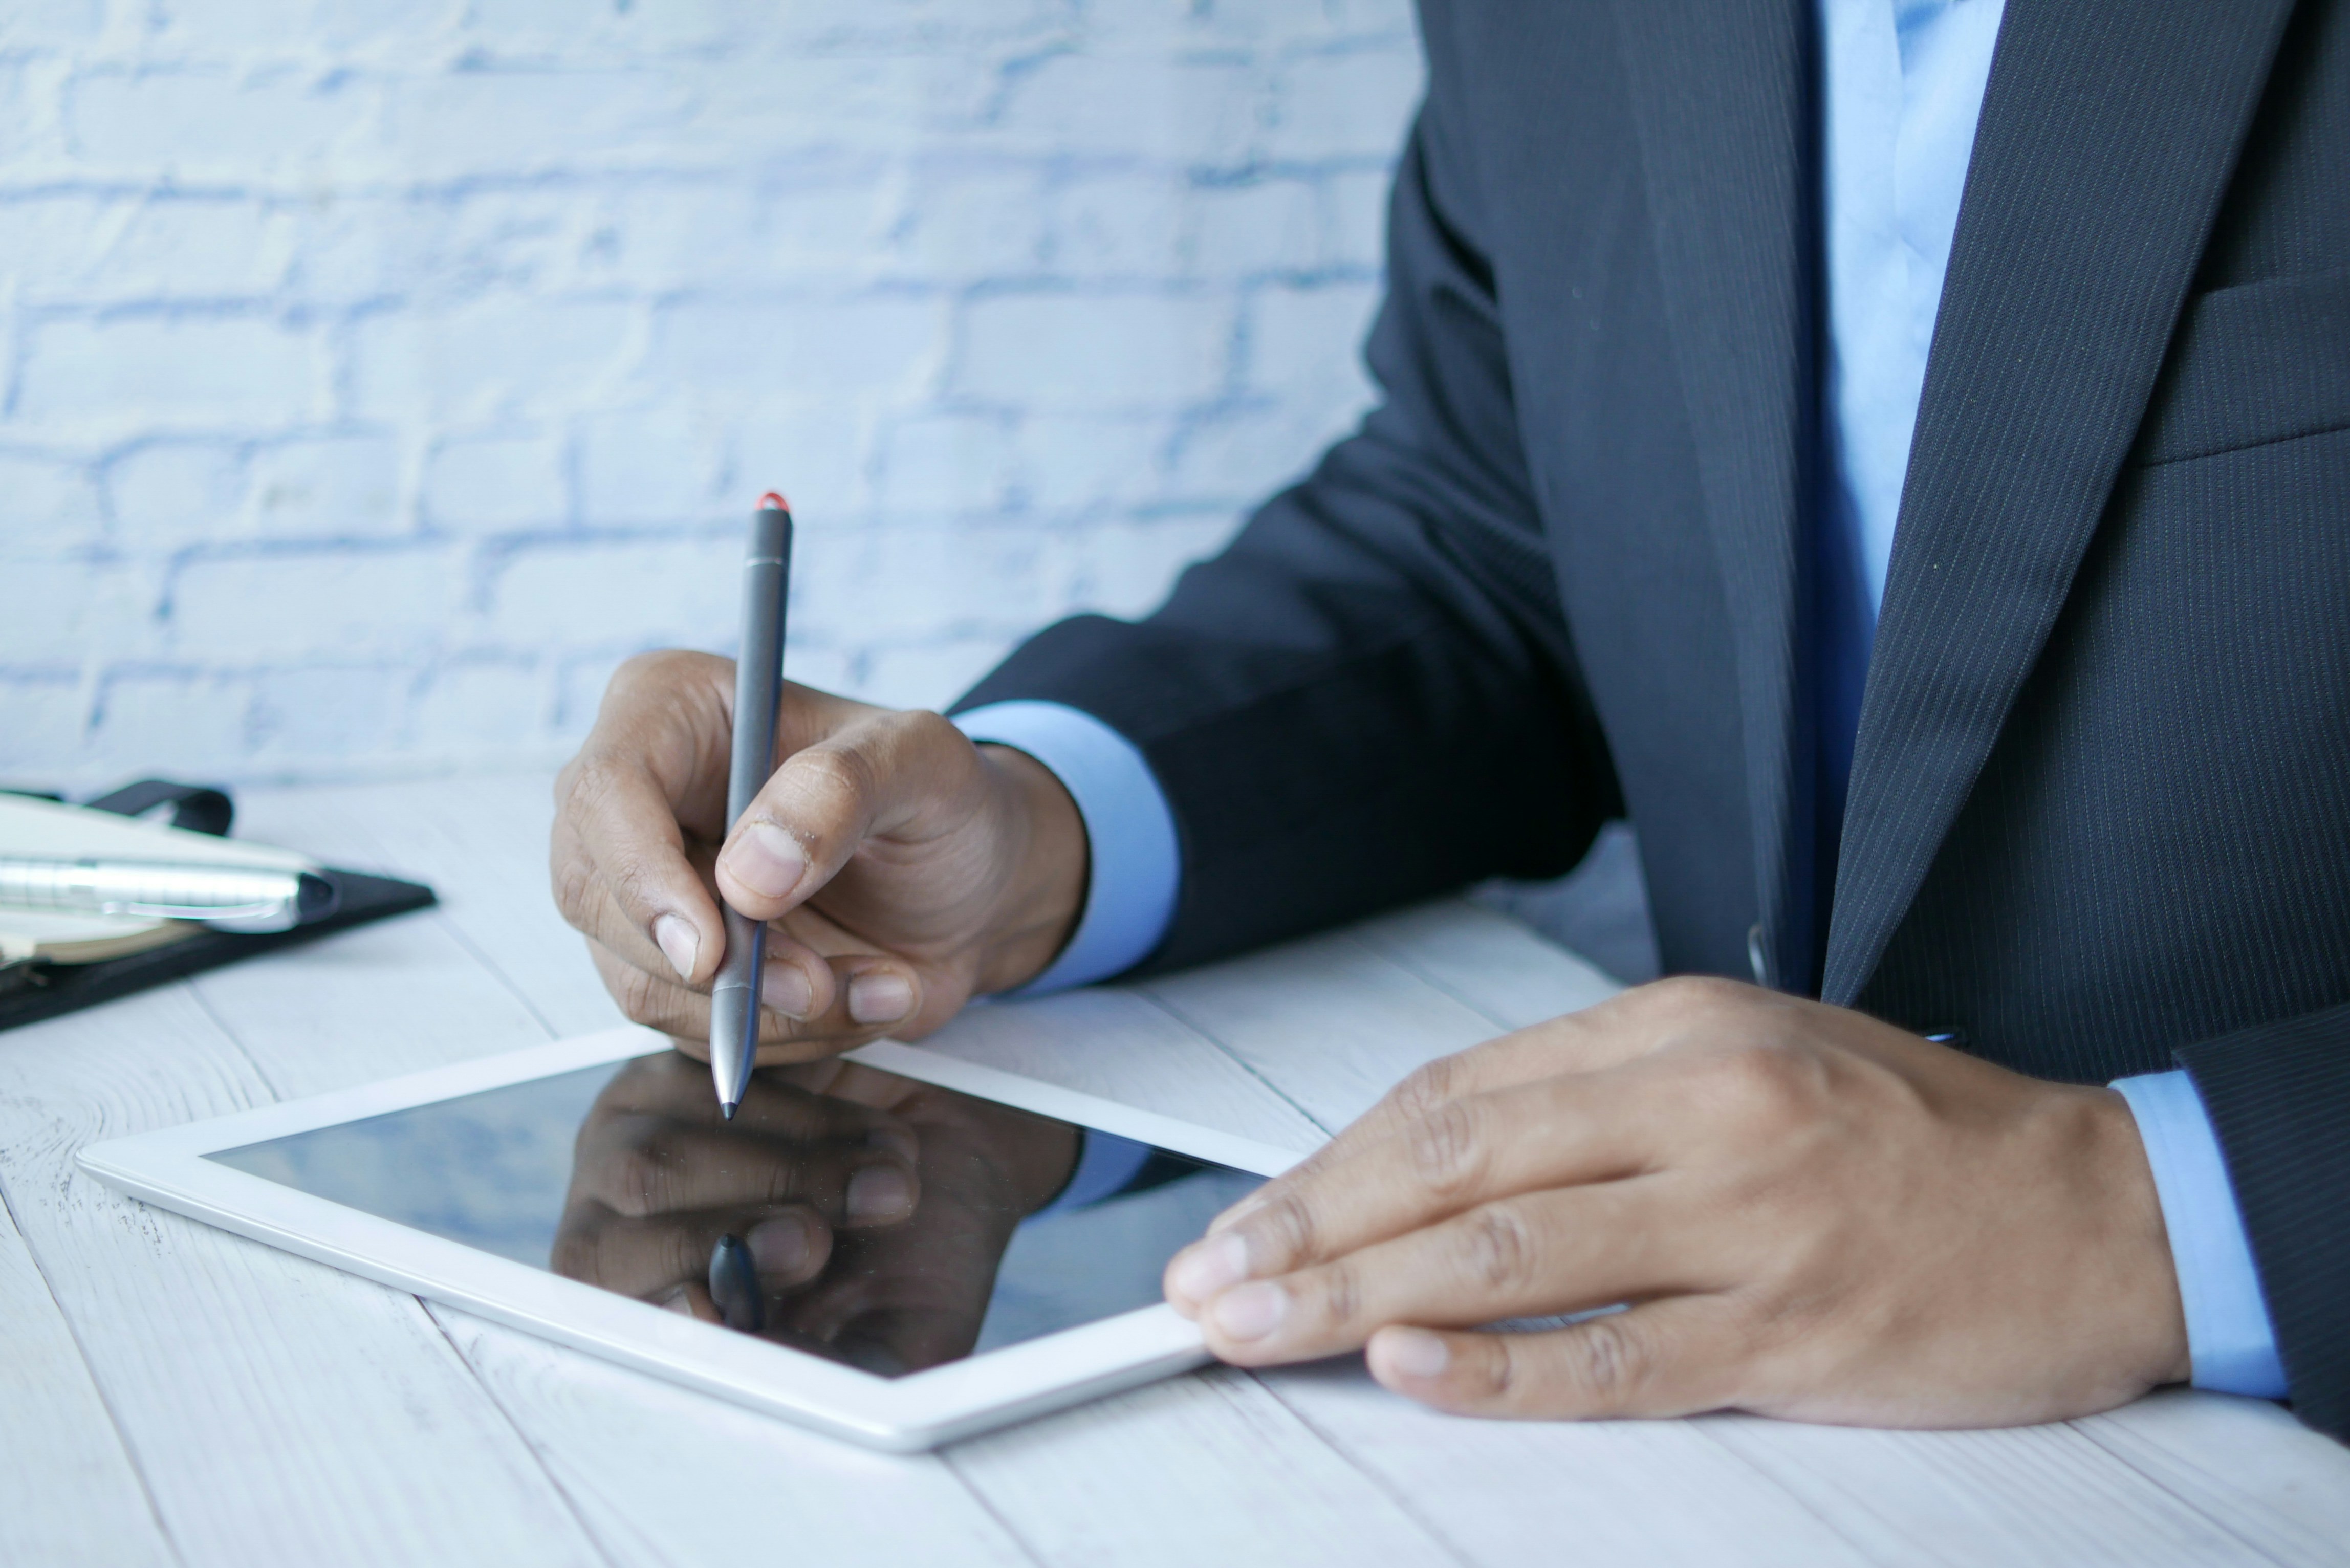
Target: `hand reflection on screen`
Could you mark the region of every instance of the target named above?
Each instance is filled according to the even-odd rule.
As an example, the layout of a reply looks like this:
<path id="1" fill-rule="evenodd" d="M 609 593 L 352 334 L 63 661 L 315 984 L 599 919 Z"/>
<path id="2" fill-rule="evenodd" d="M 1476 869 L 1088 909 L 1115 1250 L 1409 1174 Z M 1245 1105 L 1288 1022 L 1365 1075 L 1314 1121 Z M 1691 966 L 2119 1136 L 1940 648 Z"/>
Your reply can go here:
<path id="1" fill-rule="evenodd" d="M 704 1065 L 671 1052 L 629 1064 L 599 1096 L 577 1139 L 571 1184 L 551 1258 L 556 1272 L 718 1323 L 726 1319 L 711 1293 L 714 1254 L 727 1235 L 742 1241 L 720 1278 L 756 1275 L 756 1311 L 734 1302 L 732 1316 L 756 1320 L 761 1335 L 886 1374 L 916 1370 L 967 1354 L 976 1341 L 1000 1261 L 1019 1221 L 1058 1191 L 1076 1158 L 1076 1131 L 1066 1125 L 849 1064 L 828 1062 L 760 1071 L 733 1122 L 720 1118 Z"/>

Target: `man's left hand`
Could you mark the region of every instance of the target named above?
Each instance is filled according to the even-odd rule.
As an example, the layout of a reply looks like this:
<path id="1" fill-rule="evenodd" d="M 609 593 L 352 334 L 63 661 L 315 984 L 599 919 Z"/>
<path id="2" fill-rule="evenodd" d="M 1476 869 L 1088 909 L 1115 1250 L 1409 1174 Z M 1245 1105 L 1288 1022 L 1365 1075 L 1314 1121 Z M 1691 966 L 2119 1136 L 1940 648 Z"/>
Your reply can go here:
<path id="1" fill-rule="evenodd" d="M 1860 1014 L 1725 981 L 1661 981 L 1430 1064 L 1305 1163 L 1230 1211 L 1168 1267 L 1167 1293 L 1227 1362 L 1259 1366 L 1367 1347 L 1370 1370 L 1387 1386 L 1450 1411 L 1531 1417 L 1664 1416 L 1731 1407 L 1806 1420 L 1908 1427 L 2011 1425 L 2108 1409 L 2189 1372 L 2183 1315 L 2158 1200 L 2133 1116 L 2117 1093 L 2033 1080 Z M 1627 1309 L 1535 1332 L 1462 1332 L 1503 1320 L 1617 1305 Z"/>

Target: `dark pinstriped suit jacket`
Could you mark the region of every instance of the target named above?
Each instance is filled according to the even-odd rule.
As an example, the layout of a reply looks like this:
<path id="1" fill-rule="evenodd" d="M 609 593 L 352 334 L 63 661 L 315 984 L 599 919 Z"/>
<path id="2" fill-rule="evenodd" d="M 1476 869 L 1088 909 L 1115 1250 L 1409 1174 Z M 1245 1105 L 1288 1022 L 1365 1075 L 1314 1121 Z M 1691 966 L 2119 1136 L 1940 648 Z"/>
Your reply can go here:
<path id="1" fill-rule="evenodd" d="M 1806 537 L 1821 482 L 1816 137 L 1811 0 L 1425 0 L 1430 89 L 1399 171 L 1390 221 L 1390 292 L 1367 348 L 1385 403 L 1142 624 L 1080 617 L 1035 638 L 965 701 L 1038 696 L 1087 709 L 1137 742 L 1167 789 L 1184 844 L 1180 908 L 1154 967 L 1185 964 L 1493 874 L 1562 870 L 1611 814 L 1636 819 L 1667 968 L 1745 975 L 1752 939 L 1766 977 L 1920 1030 L 1961 1030 L 1970 1050 L 2028 1073 L 2084 1082 L 2188 1064 L 2225 1147 L 2299 1411 L 2328 1431 L 2350 1433 L 2350 0 L 2008 0 L 1933 344 L 1869 679 L 1832 899 L 1816 875 Z"/>

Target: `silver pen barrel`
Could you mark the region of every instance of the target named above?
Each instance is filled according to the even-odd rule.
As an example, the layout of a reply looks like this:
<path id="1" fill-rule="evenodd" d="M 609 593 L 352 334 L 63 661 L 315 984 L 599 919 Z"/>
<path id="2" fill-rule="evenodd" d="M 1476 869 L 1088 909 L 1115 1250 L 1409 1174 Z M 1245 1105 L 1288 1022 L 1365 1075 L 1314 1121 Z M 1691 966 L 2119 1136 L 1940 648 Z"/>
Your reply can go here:
<path id="1" fill-rule="evenodd" d="M 744 610 L 737 669 L 727 819 L 730 833 L 766 783 L 774 769 L 775 732 L 780 690 L 793 519 L 779 497 L 769 495 L 754 515 L 743 567 Z M 729 907 L 724 909 L 726 947 L 712 989 L 710 1050 L 713 1083 L 723 1114 L 731 1119 L 747 1088 L 756 1054 L 764 958 L 764 927 Z"/>
<path id="2" fill-rule="evenodd" d="M 338 898 L 331 882 L 300 870 L 224 866 L 199 862 L 139 861 L 0 856 L 0 907 L 44 912 L 197 920 L 237 931 L 265 932 L 286 929 L 330 912 Z"/>

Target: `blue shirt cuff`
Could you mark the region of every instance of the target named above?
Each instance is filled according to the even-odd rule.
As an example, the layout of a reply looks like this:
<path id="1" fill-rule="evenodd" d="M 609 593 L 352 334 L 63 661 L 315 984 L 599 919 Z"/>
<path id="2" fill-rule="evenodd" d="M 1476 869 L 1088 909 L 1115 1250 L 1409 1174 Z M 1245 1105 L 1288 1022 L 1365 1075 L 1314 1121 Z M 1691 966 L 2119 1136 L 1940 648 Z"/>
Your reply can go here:
<path id="1" fill-rule="evenodd" d="M 2269 1398 L 2284 1398 L 2288 1386 L 2259 1278 L 2227 1168 L 2205 1106 L 2189 1074 L 2182 1070 L 2121 1079 L 2112 1085 L 2127 1101 L 2145 1145 L 2172 1251 L 2186 1321 L 2195 1387 Z"/>
<path id="2" fill-rule="evenodd" d="M 1124 1190 L 1139 1175 L 1152 1155 L 1152 1146 L 1091 1128 L 1081 1128 L 1081 1151 L 1071 1177 L 1053 1201 L 1028 1218 L 1032 1219 L 1087 1206 L 1114 1196 Z"/>
<path id="3" fill-rule="evenodd" d="M 955 716 L 953 722 L 974 742 L 1008 745 L 1030 755 L 1054 774 L 1075 800 L 1088 836 L 1089 873 L 1084 913 L 1065 949 L 1043 972 L 1013 995 L 1035 995 L 1080 986 L 1112 977 L 1136 965 L 1159 944 L 1172 919 L 1180 877 L 1180 849 L 1172 814 L 1158 781 L 1138 747 L 1091 714 L 1059 703 L 1022 700 L 987 704 Z"/>

